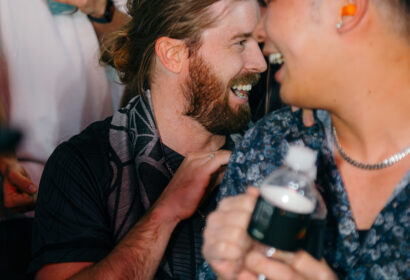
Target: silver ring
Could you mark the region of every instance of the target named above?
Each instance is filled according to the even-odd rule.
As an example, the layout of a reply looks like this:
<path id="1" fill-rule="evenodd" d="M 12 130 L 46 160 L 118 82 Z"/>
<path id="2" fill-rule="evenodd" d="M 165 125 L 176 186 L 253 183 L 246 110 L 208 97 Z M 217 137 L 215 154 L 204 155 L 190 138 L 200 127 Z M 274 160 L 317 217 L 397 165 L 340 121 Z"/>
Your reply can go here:
<path id="1" fill-rule="evenodd" d="M 213 154 L 212 152 L 209 156 L 210 159 L 213 159 L 215 156 L 214 152 Z"/>
<path id="2" fill-rule="evenodd" d="M 273 258 L 272 257 L 275 253 L 276 252 L 276 248 L 272 247 L 271 247 L 266 251 L 265 256 L 269 258 Z"/>

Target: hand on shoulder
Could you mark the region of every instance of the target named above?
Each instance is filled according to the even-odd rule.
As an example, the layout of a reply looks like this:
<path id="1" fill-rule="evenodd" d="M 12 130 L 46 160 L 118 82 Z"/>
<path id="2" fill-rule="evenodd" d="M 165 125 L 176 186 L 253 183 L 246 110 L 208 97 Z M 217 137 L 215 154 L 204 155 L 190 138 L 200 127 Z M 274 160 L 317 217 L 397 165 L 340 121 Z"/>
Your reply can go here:
<path id="1" fill-rule="evenodd" d="M 195 153 L 188 154 L 160 197 L 156 203 L 155 207 L 162 207 L 170 210 L 170 214 L 177 220 L 180 221 L 189 217 L 195 212 L 198 207 L 208 188 L 211 188 L 221 180 L 224 170 L 224 166 L 228 163 L 231 152 L 224 150 L 220 150 L 211 153 L 207 152 Z"/>

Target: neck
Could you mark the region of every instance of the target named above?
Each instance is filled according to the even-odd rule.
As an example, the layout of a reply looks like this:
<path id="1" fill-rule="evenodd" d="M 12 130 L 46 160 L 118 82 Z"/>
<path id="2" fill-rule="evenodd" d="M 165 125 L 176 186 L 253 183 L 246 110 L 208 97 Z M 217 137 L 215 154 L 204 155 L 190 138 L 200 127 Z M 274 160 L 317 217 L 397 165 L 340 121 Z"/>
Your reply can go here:
<path id="1" fill-rule="evenodd" d="M 158 130 L 160 134 L 161 140 L 165 145 L 182 155 L 185 156 L 189 153 L 198 152 L 209 152 L 216 151 L 225 144 L 226 136 L 215 135 L 206 130 L 206 128 L 193 119 L 184 115 L 184 110 L 183 105 L 184 97 L 179 85 L 177 84 L 163 82 L 161 85 L 157 84 L 152 85 L 151 94 L 154 113 Z"/>
<path id="2" fill-rule="evenodd" d="M 402 35 L 391 31 L 391 27 L 375 20 L 373 29 L 369 24 L 366 31 L 354 36 L 361 36 L 363 41 L 366 40 L 372 44 L 371 48 L 366 44 L 349 45 L 346 50 L 351 60 L 344 60 L 345 72 L 340 74 L 344 77 L 344 86 L 340 84 L 341 91 L 335 95 L 338 103 L 344 105 L 335 105 L 329 110 L 341 144 L 347 153 L 356 159 L 366 162 L 376 162 L 402 150 L 410 144 L 410 81 L 409 77 L 410 69 L 410 46 L 408 39 L 404 40 Z"/>
<path id="3" fill-rule="evenodd" d="M 388 78 L 384 72 L 380 78 L 381 84 L 372 83 L 372 90 L 363 86 L 361 91 L 357 90 L 349 93 L 349 97 L 353 96 L 346 106 L 341 106 L 331 111 L 332 122 L 337 132 L 340 144 L 347 153 L 356 159 L 366 162 L 377 162 L 385 158 L 402 150 L 410 144 L 410 105 L 410 83 L 408 79 L 408 74 L 402 76 L 391 74 Z M 407 72 L 410 73 L 410 66 Z"/>
<path id="4" fill-rule="evenodd" d="M 410 144 L 410 81 L 409 77 L 410 69 L 410 44 L 401 40 L 397 35 L 384 32 L 382 37 L 378 34 L 373 34 L 369 40 L 373 42 L 374 47 L 370 49 L 366 46 L 354 46 L 346 50 L 350 58 L 355 57 L 340 75 L 343 79 L 335 88 L 333 105 L 326 109 L 330 112 L 333 124 L 336 129 L 341 145 L 348 155 L 363 162 L 377 162 L 402 150 Z"/>

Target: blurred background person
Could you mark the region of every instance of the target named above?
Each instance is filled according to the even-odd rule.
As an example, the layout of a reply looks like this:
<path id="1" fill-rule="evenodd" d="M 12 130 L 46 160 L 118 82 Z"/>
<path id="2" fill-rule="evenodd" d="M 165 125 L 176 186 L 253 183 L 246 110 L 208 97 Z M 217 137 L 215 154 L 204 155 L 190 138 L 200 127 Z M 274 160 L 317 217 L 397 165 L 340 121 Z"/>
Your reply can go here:
<path id="1" fill-rule="evenodd" d="M 0 156 L 0 173 L 3 179 L 0 206 L 2 208 L 1 227 L 3 231 L 1 249 L 2 254 L 9 253 L 0 260 L 0 273 L 6 270 L 11 273 L 23 273 L 28 260 L 26 253 L 16 247 L 17 243 L 26 244 L 22 239 L 30 238 L 31 220 L 26 216 L 16 216 L 14 212 L 25 212 L 34 207 L 38 187 L 44 164 L 55 147 L 83 129 L 91 122 L 102 119 L 110 115 L 117 106 L 122 92 L 122 88 L 108 69 L 99 65 L 99 41 L 108 33 L 118 28 L 128 21 L 128 17 L 125 13 L 125 1 L 97 0 L 66 0 L 64 5 L 56 1 L 36 0 L 15 0 L 11 1 L 0 1 L 0 43 L 8 68 L 8 90 L 1 90 L 1 100 L 4 109 L 3 122 L 10 126 L 18 128 L 24 133 L 24 140 L 15 152 Z M 19 232 L 25 232 L 24 238 L 17 237 Z M 18 228 L 12 227 L 11 223 L 18 224 Z M 19 220 L 8 221 L 17 217 Z"/>
<path id="2" fill-rule="evenodd" d="M 273 75 L 278 68 L 278 66 L 270 63 L 269 60 L 270 50 L 272 46 L 271 43 L 267 39 L 264 27 L 264 21 L 267 5 L 266 0 L 258 0 L 261 13 L 260 21 L 254 31 L 253 35 L 257 41 L 258 41 L 267 62 L 268 67 L 267 71 L 261 73 L 261 78 L 258 84 L 253 87 L 249 97 L 249 102 L 252 114 L 252 121 L 255 122 L 268 113 L 287 105 L 282 103 L 279 94 L 280 85 L 275 80 Z"/>
<path id="3" fill-rule="evenodd" d="M 252 35 L 258 42 L 267 62 L 268 67 L 266 72 L 261 73 L 260 81 L 252 89 L 249 95 L 249 103 L 252 115 L 252 122 L 254 123 L 270 112 L 274 111 L 287 106 L 280 98 L 280 84 L 275 80 L 274 75 L 281 66 L 275 62 L 275 47 L 272 41 L 267 37 L 264 24 L 266 15 L 267 1 L 265 0 L 258 0 L 261 16 L 259 22 Z M 308 127 L 313 125 L 314 121 L 313 116 L 313 111 L 304 109 L 302 112 L 304 125 Z M 292 107 L 292 111 L 298 111 L 299 107 Z"/>

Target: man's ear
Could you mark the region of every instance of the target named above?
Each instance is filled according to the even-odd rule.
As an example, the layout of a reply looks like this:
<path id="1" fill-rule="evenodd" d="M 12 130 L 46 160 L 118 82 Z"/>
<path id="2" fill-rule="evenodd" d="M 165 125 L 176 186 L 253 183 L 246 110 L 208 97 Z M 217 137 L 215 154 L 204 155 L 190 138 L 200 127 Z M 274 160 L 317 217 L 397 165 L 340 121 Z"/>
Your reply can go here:
<path id="1" fill-rule="evenodd" d="M 340 1 L 342 4 L 340 8 L 340 12 L 339 16 L 338 14 L 340 27 L 338 25 L 338 31 L 342 33 L 347 32 L 355 28 L 363 19 L 368 11 L 368 4 L 369 0 L 354 0 L 352 1 Z M 343 14 L 343 10 L 345 7 L 346 9 L 348 4 L 353 4 L 356 6 L 354 14 L 344 15 Z"/>
<path id="2" fill-rule="evenodd" d="M 182 40 L 169 38 L 164 36 L 156 40 L 155 47 L 155 52 L 157 56 L 165 68 L 172 72 L 176 73 L 180 73 L 182 69 L 183 63 L 187 57 L 187 49 L 185 44 Z"/>

